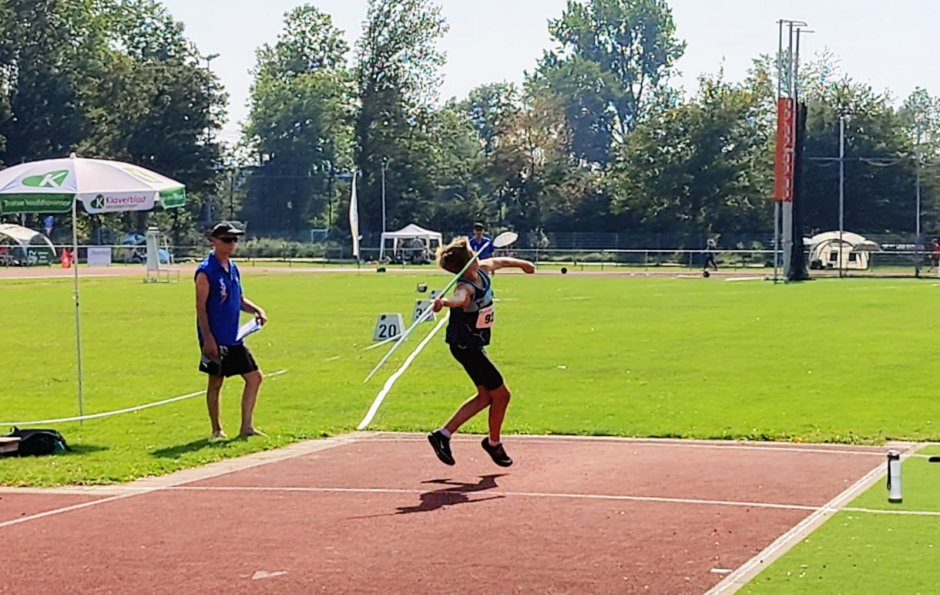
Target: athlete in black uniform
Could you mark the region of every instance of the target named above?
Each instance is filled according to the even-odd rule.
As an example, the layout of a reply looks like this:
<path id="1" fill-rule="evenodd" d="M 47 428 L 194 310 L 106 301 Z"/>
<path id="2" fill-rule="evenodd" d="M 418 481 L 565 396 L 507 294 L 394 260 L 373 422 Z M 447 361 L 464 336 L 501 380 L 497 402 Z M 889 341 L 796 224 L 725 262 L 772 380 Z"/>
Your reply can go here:
<path id="1" fill-rule="evenodd" d="M 516 267 L 530 274 L 536 272 L 533 263 L 519 259 L 502 257 L 473 262 L 457 283 L 452 299 L 436 299 L 433 306 L 435 313 L 446 307 L 451 309 L 446 338 L 452 355 L 464 368 L 477 388 L 477 394 L 465 402 L 445 425 L 427 436 L 439 459 L 447 465 L 455 465 L 450 446 L 450 437 L 464 424 L 484 409 L 489 407 L 489 434 L 482 442 L 482 447 L 498 466 L 509 467 L 512 463 L 501 442 L 500 432 L 510 398 L 510 393 L 500 373 L 487 356 L 485 349 L 490 343 L 491 329 L 495 321 L 493 294 L 490 273 L 501 268 Z M 474 253 L 469 246 L 467 238 L 460 238 L 438 251 L 438 265 L 454 274 L 459 274 L 473 257 Z"/>

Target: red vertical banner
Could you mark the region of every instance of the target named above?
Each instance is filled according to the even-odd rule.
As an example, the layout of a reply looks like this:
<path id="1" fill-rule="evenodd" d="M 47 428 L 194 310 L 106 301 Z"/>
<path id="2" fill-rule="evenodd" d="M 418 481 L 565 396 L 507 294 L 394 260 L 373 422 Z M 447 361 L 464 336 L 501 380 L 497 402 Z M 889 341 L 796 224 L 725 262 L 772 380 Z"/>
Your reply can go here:
<path id="1" fill-rule="evenodd" d="M 774 197 L 775 201 L 792 202 L 794 189 L 795 153 L 795 106 L 793 98 L 778 98 L 778 114 L 775 163 L 775 188 Z"/>

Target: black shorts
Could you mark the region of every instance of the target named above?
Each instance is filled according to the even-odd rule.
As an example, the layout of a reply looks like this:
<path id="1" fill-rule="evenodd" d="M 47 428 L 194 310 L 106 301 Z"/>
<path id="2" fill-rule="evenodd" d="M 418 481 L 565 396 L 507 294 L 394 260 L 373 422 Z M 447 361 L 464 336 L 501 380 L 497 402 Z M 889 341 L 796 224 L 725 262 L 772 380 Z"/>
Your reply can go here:
<path id="1" fill-rule="evenodd" d="M 246 345 L 241 345 L 219 346 L 219 355 L 221 359 L 221 364 L 208 358 L 209 357 L 202 353 L 199 370 L 211 376 L 222 377 L 229 377 L 248 374 L 260 369 L 252 354 Z"/>
<path id="2" fill-rule="evenodd" d="M 488 357 L 484 349 L 471 347 L 461 348 L 450 344 L 450 349 L 453 356 L 464 368 L 476 386 L 491 391 L 498 389 L 504 384 L 503 377 Z"/>

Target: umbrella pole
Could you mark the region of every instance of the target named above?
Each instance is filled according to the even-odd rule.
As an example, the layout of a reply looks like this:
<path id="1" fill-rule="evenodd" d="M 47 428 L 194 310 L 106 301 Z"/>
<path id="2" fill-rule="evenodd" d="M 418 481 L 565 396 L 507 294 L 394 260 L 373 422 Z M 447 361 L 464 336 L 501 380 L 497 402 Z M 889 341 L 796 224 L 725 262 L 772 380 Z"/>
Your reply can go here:
<path id="1" fill-rule="evenodd" d="M 78 261 L 77 224 L 77 196 L 72 202 L 72 226 L 73 254 L 70 260 L 74 273 L 74 290 L 75 312 L 78 377 L 78 386 L 79 416 L 84 417 L 83 406 L 83 383 L 82 360 L 82 349 L 80 319 L 80 307 Z M 83 425 L 83 420 L 79 420 L 81 425 Z"/>

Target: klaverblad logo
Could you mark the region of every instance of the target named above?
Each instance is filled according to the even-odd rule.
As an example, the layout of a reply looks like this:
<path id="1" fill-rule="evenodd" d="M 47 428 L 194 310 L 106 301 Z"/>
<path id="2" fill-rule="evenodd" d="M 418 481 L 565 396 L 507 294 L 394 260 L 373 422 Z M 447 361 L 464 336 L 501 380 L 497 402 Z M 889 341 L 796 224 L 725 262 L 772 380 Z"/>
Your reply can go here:
<path id="1" fill-rule="evenodd" d="M 99 193 L 92 201 L 92 208 L 99 210 L 103 210 L 105 206 L 105 197 Z"/>
<path id="2" fill-rule="evenodd" d="M 29 177 L 23 180 L 23 185 L 30 187 L 39 187 L 58 188 L 62 186 L 69 174 L 69 170 L 62 170 Z"/>

